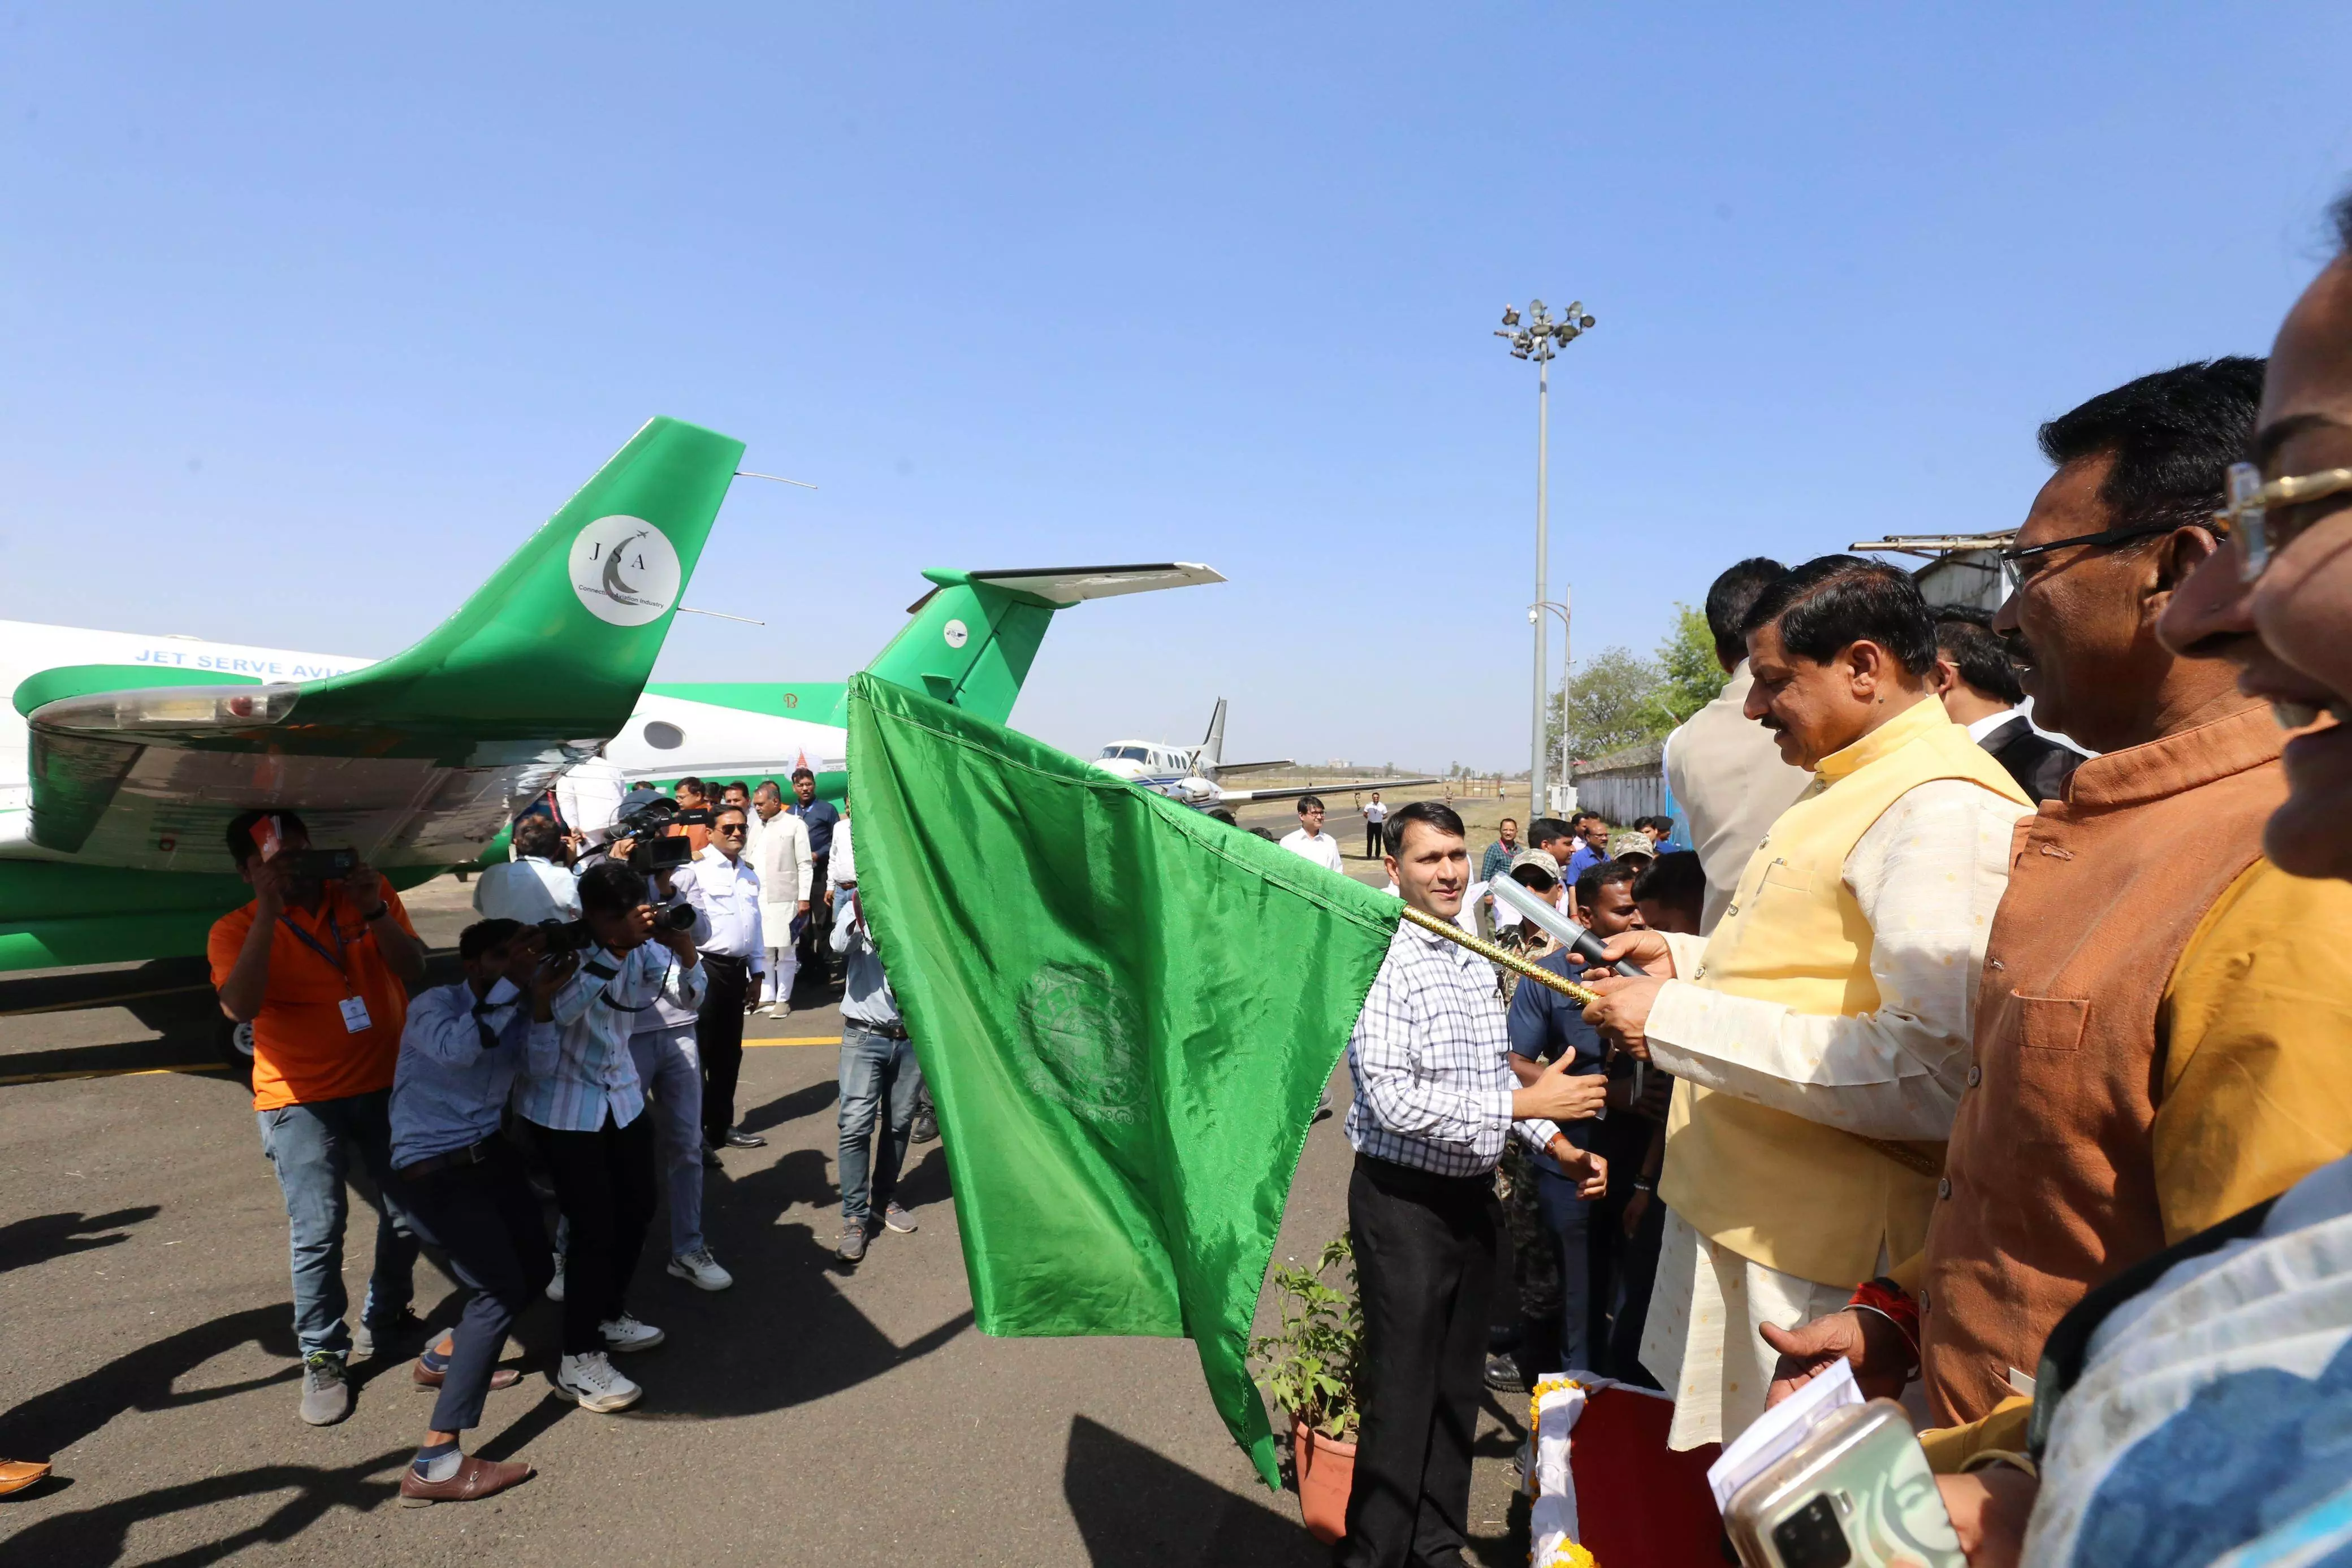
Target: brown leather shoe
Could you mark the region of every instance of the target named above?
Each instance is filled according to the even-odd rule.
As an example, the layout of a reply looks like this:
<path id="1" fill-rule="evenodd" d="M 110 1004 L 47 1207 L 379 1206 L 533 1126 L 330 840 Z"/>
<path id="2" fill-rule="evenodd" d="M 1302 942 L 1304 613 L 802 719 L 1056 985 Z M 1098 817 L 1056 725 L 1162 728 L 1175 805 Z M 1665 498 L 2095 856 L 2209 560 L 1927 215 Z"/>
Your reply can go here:
<path id="1" fill-rule="evenodd" d="M 413 1364 L 412 1371 L 414 1383 L 422 1388 L 439 1389 L 445 1385 L 446 1373 L 430 1370 L 421 1359 Z M 522 1375 L 518 1369 L 502 1367 L 493 1370 L 488 1385 L 489 1391 L 497 1391 L 513 1387 Z"/>
<path id="2" fill-rule="evenodd" d="M 424 1507 L 441 1501 L 473 1500 L 494 1494 L 530 1479 L 534 1473 L 530 1465 L 517 1461 L 486 1461 L 474 1455 L 463 1456 L 457 1471 L 446 1480 L 428 1483 L 418 1477 L 413 1464 L 404 1466 L 399 1488 L 403 1507 Z"/>
<path id="3" fill-rule="evenodd" d="M 11 1494 L 29 1488 L 50 1475 L 51 1465 L 41 1462 L 0 1460 L 0 1495 Z"/>

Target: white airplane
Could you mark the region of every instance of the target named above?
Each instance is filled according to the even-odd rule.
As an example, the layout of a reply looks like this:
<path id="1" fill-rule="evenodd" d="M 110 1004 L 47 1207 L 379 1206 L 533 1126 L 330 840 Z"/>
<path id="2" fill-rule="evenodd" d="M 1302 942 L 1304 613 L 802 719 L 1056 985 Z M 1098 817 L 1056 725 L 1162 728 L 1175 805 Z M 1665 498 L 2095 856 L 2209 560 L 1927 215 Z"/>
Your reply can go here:
<path id="1" fill-rule="evenodd" d="M 1190 747 L 1144 739 L 1116 740 L 1104 747 L 1092 765 L 1097 769 L 1200 810 L 1250 801 L 1287 799 L 1345 790 L 1377 789 L 1438 782 L 1434 778 L 1354 779 L 1262 789 L 1224 789 L 1221 777 L 1295 766 L 1290 759 L 1230 764 L 1222 760 L 1227 702 L 1219 697 L 1202 744 Z"/>
<path id="2" fill-rule="evenodd" d="M 321 847 L 353 847 L 403 887 L 504 851 L 500 836 L 517 813 L 601 748 L 628 780 L 777 779 L 805 764 L 831 800 L 845 788 L 845 682 L 646 683 L 744 450 L 740 442 L 673 419 L 652 420 L 444 622 L 410 649 L 382 661 L 160 635 L 0 622 L 0 971 L 201 953 L 211 922 L 251 895 L 231 862 L 224 829 L 245 808 L 295 808 Z M 1199 564 L 924 573 L 933 586 L 869 668 L 876 675 L 1003 723 L 1055 613 L 1088 600 L 1223 580 Z"/>

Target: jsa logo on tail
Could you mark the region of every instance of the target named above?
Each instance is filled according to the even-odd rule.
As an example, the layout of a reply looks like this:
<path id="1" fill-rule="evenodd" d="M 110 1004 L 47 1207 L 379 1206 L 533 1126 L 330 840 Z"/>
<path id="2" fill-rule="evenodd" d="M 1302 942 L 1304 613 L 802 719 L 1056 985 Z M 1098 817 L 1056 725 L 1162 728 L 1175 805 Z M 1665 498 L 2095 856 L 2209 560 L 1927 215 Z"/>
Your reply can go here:
<path id="1" fill-rule="evenodd" d="M 588 523 L 576 537 L 570 553 L 571 580 L 577 598 L 591 613 L 612 625 L 635 626 L 650 623 L 669 611 L 678 597 L 682 573 L 677 552 L 665 534 L 648 521 L 625 515 L 611 515 Z"/>

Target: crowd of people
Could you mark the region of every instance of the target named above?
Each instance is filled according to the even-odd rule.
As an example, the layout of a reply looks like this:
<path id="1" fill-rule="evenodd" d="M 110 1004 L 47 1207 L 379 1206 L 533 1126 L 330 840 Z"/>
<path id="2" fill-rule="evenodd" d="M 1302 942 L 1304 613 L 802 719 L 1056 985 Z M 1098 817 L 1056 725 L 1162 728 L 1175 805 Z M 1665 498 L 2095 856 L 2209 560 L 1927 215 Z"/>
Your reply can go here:
<path id="1" fill-rule="evenodd" d="M 2198 361 L 2133 379 L 2041 426 L 2051 474 L 2000 555 L 2009 582 L 1997 611 L 1929 606 L 1907 573 L 1853 556 L 1738 562 L 1716 581 L 1706 608 L 1727 686 L 1667 741 L 1664 769 L 1690 846 L 1622 879 L 1600 834 L 1564 823 L 1507 824 L 1480 873 L 1511 876 L 1604 934 L 1606 964 L 1546 957 L 1598 995 L 1582 1009 L 1524 982 L 1505 1009 L 1486 965 L 1405 925 L 1349 1043 L 1364 1413 L 1343 1564 L 1452 1563 L 1462 1551 L 1486 1286 L 1503 1229 L 1542 1256 L 1520 1272 L 1530 1370 L 1575 1365 L 1661 1386 L 1673 1401 L 1670 1448 L 1730 1443 L 1797 1388 L 1843 1360 L 1867 1394 L 1912 1394 L 1946 1511 L 1971 1565 L 2344 1561 L 2352 1549 L 2352 1452 L 2338 1438 L 2352 1368 L 2352 201 L 2337 211 L 2343 247 L 2288 315 L 2270 358 Z M 1391 813 L 1385 845 L 1402 895 L 1429 915 L 1457 919 L 1474 887 L 1461 820 L 1433 803 Z"/>
<path id="2" fill-rule="evenodd" d="M 481 1422 L 487 1395 L 520 1380 L 501 1361 L 514 1320 L 543 1295 L 561 1311 L 554 1388 L 590 1412 L 629 1408 L 645 1392 L 613 1359 L 661 1344 L 665 1333 L 631 1310 L 640 1256 L 666 1193 L 667 1274 L 708 1292 L 732 1286 L 703 1232 L 704 1176 L 725 1151 L 765 1145 L 737 1118 L 746 1014 L 789 1015 L 798 981 L 844 986 L 839 1113 L 840 1264 L 856 1266 L 878 1230 L 913 1231 L 916 1221 L 893 1196 L 910 1142 L 937 1136 L 909 1043 L 859 907 L 850 821 L 802 768 L 783 786 L 680 779 L 670 795 L 576 779 L 513 825 L 510 860 L 483 871 L 457 953 L 463 978 L 427 989 L 426 952 L 394 888 L 348 852 L 315 852 L 297 811 L 246 811 L 229 824 L 228 847 L 255 897 L 215 925 L 209 951 L 223 1010 L 247 1032 L 262 1144 L 286 1197 L 304 1422 L 341 1422 L 354 1406 L 349 1360 L 419 1350 L 412 1380 L 438 1392 L 429 1427 L 400 1488 L 410 1505 L 488 1497 L 528 1477 L 530 1466 L 463 1453 L 460 1436 Z M 428 1338 L 411 1305 L 419 1246 L 431 1246 L 468 1294 L 454 1329 Z M 374 1261 L 361 1312 L 352 1314 L 341 1278 L 351 1177 L 378 1209 Z"/>

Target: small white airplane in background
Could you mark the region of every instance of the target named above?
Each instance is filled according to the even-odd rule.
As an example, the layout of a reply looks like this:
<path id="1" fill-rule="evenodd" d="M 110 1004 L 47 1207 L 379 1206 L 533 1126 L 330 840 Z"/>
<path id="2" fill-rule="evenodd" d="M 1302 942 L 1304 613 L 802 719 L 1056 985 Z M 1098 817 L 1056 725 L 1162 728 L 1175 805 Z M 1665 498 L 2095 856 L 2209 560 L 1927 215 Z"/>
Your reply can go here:
<path id="1" fill-rule="evenodd" d="M 1341 790 L 1390 789 L 1440 781 L 1433 778 L 1352 779 L 1253 790 L 1224 789 L 1221 777 L 1295 766 L 1289 759 L 1229 764 L 1222 759 L 1227 702 L 1218 698 L 1202 744 L 1190 747 L 1144 739 L 1116 740 L 1104 747 L 1092 765 L 1102 771 L 1200 810 L 1255 800 L 1281 800 Z"/>

